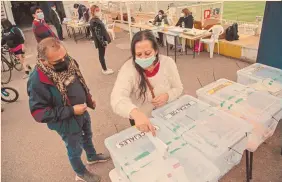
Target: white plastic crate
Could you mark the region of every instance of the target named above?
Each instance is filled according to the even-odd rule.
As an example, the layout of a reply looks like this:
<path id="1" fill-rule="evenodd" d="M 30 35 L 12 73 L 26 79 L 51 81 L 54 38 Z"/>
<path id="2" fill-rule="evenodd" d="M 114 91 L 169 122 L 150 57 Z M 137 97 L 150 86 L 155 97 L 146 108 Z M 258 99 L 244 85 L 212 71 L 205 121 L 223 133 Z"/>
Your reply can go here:
<path id="1" fill-rule="evenodd" d="M 268 138 L 272 136 L 277 126 L 278 122 L 282 116 L 282 99 L 279 98 L 254 89 L 238 83 L 233 82 L 229 80 L 224 79 L 220 79 L 196 91 L 200 100 L 202 100 L 227 112 L 235 116 L 243 119 L 252 124 L 254 128 L 249 138 L 248 146 L 248 150 L 252 152 L 256 150 L 259 145 Z"/>
<path id="2" fill-rule="evenodd" d="M 124 182 L 177 182 L 204 182 L 209 181 L 213 182 L 217 181 L 219 174 L 219 170 L 207 159 L 196 150 L 191 147 L 183 140 L 172 133 L 159 121 L 155 119 L 150 120 L 157 129 L 157 138 L 152 137 L 151 134 L 146 134 L 139 131 L 133 127 L 127 129 L 106 139 L 105 144 L 111 155 L 118 176 Z M 168 148 L 166 157 L 157 151 L 163 151 L 160 143 L 165 143 Z M 155 142 L 160 141 L 162 142 Z"/>
<path id="3" fill-rule="evenodd" d="M 247 146 L 248 136 L 252 129 L 251 125 L 240 119 L 211 107 L 211 106 L 193 97 L 185 95 L 174 101 L 152 112 L 152 116 L 163 121 L 164 125 L 178 136 L 182 136 L 184 140 L 210 160 L 220 169 L 220 177 L 227 173 L 230 169 L 239 163 L 242 157 L 243 153 Z"/>
<path id="4" fill-rule="evenodd" d="M 282 98 L 282 70 L 272 67 L 258 63 L 256 63 L 238 71 L 237 72 L 237 82 L 242 84 L 247 85 L 258 90 L 265 91 L 270 93 L 275 96 Z"/>

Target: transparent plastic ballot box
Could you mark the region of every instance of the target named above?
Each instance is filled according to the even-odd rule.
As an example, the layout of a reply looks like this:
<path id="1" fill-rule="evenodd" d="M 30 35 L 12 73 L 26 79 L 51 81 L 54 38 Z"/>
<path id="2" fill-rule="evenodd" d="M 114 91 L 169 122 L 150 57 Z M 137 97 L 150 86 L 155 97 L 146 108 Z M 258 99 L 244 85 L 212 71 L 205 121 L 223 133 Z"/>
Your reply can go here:
<path id="1" fill-rule="evenodd" d="M 199 99 L 210 104 L 210 105 L 215 106 L 220 109 L 237 117 L 243 119 L 247 122 L 253 125 L 253 130 L 249 138 L 248 145 L 248 151 L 254 152 L 260 144 L 273 135 L 278 123 L 282 116 L 282 99 L 263 92 L 235 82 L 225 79 L 220 79 L 196 91 Z"/>
<path id="2" fill-rule="evenodd" d="M 238 71 L 237 72 L 237 82 L 243 84 L 243 85 L 247 85 L 258 90 L 264 91 L 269 93 L 275 96 L 282 98 L 282 70 L 272 67 L 258 63 L 256 63 L 249 66 Z"/>
<path id="3" fill-rule="evenodd" d="M 185 95 L 178 99 L 152 112 L 152 116 L 157 119 L 163 120 L 164 125 L 178 136 L 180 136 L 191 146 L 203 154 L 207 158 L 213 162 L 219 169 L 222 176 L 228 172 L 232 168 L 240 162 L 245 149 L 246 149 L 248 140 L 248 135 L 252 130 L 252 126 L 244 121 L 231 115 L 217 109 L 213 108 L 209 105 L 191 96 Z"/>
<path id="4" fill-rule="evenodd" d="M 155 119 L 151 119 L 152 124 L 155 125 L 157 137 L 153 137 L 150 133 L 146 134 L 137 130 L 135 127 L 131 127 L 106 139 L 105 144 L 111 155 L 115 168 L 117 174 L 123 182 L 203 182 L 209 181 L 212 182 L 217 182 L 220 175 L 219 169 L 209 160 L 196 150 L 188 145 L 182 138 L 177 136 L 164 126 L 163 123 Z"/>

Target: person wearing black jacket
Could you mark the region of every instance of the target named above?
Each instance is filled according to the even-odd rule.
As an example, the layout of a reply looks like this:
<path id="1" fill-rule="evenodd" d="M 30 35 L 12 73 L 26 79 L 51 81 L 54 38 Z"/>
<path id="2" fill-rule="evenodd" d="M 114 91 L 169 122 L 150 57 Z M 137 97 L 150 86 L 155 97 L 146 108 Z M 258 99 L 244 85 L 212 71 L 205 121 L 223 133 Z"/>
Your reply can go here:
<path id="1" fill-rule="evenodd" d="M 94 41 L 95 45 L 98 50 L 99 54 L 99 58 L 102 68 L 102 73 L 106 75 L 112 74 L 115 72 L 111 69 L 107 68 L 105 60 L 105 51 L 107 46 L 111 41 L 111 39 L 109 35 L 103 22 L 100 20 L 101 12 L 98 6 L 94 5 L 92 5 L 90 9 L 92 18 L 90 21 L 90 30 L 92 34 L 92 38 Z"/>
<path id="2" fill-rule="evenodd" d="M 162 22 L 164 22 L 164 24 L 169 25 L 168 18 L 167 20 L 167 15 L 165 14 L 163 10 L 160 10 L 158 13 L 158 14 L 155 18 L 152 24 L 155 25 L 161 25 Z M 159 37 L 158 41 L 161 46 L 165 45 L 163 43 L 163 33 L 159 32 L 158 33 Z"/>
<path id="3" fill-rule="evenodd" d="M 61 22 L 62 24 L 61 19 L 57 11 L 56 10 L 56 6 L 54 3 L 51 7 L 50 16 L 51 23 L 53 24 L 57 31 L 57 34 L 60 40 L 64 40 L 63 36 L 63 32 L 61 24 Z"/>
<path id="4" fill-rule="evenodd" d="M 189 28 L 192 29 L 193 27 L 194 20 L 193 16 L 192 16 L 190 11 L 186 8 L 182 10 L 181 16 L 178 21 L 176 25 L 177 26 L 179 26 L 185 28 Z M 183 27 L 183 23 L 184 23 L 184 27 Z"/>
<path id="5" fill-rule="evenodd" d="M 15 54 L 17 58 L 22 64 L 24 68 L 25 72 L 25 74 L 23 77 L 24 79 L 28 77 L 31 70 L 31 69 L 30 65 L 26 64 L 24 57 L 24 53 L 23 48 L 24 50 L 24 45 L 25 39 L 23 34 L 21 30 L 16 26 L 11 24 L 11 22 L 7 19 L 2 19 L 1 22 L 1 24 L 3 28 L 2 34 L 1 45 L 2 46 L 6 44 L 9 48 L 9 51 Z"/>
<path id="6" fill-rule="evenodd" d="M 73 8 L 74 6 L 74 10 L 75 8 L 78 12 L 78 17 L 79 15 L 78 19 L 80 20 L 83 16 L 83 9 L 86 8 L 84 5 L 80 4 L 76 4 L 78 3 L 74 4 Z"/>

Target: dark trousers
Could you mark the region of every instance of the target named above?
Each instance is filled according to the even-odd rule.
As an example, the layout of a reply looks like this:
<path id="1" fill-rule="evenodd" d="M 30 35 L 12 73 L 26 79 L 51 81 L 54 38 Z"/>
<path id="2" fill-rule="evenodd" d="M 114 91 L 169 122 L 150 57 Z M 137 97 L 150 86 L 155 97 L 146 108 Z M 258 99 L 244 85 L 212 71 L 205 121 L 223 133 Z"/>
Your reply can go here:
<path id="1" fill-rule="evenodd" d="M 63 33 L 62 26 L 60 25 L 55 25 L 55 26 L 57 33 L 59 39 L 62 40 L 63 40 Z"/>
<path id="2" fill-rule="evenodd" d="M 129 119 L 131 126 L 135 126 L 135 121 L 133 119 Z"/>
<path id="3" fill-rule="evenodd" d="M 105 60 L 105 53 L 106 47 L 103 46 L 99 44 L 98 45 L 99 58 L 102 69 L 105 71 L 107 70 L 107 68 Z"/>
<path id="4" fill-rule="evenodd" d="M 78 117 L 83 117 L 84 121 L 83 122 L 82 129 L 80 132 L 76 133 L 59 133 L 65 143 L 67 150 L 68 157 L 72 167 L 75 172 L 80 175 L 83 175 L 86 169 L 81 159 L 82 149 L 83 151 L 83 148 L 86 153 L 86 155 L 89 160 L 96 155 L 96 151 L 93 144 L 92 139 L 91 122 L 90 117 L 88 113 L 86 113 L 82 116 Z"/>
<path id="5" fill-rule="evenodd" d="M 86 27 L 86 37 L 90 37 L 90 27 Z"/>
<path id="6" fill-rule="evenodd" d="M 159 38 L 159 42 L 162 46 L 163 44 L 163 33 L 158 32 Z"/>

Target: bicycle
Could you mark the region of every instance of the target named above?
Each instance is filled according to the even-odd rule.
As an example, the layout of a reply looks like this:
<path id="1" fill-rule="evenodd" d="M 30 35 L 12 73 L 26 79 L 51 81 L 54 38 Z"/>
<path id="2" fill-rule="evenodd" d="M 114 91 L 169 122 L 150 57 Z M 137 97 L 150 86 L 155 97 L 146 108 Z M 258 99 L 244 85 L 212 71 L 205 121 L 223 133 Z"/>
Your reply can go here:
<path id="1" fill-rule="evenodd" d="M 17 101 L 19 97 L 19 94 L 17 90 L 11 87 L 5 87 L 1 86 L 1 100 L 5 102 L 11 103 Z M 12 94 L 12 96 L 9 100 L 9 98 Z"/>
<path id="2" fill-rule="evenodd" d="M 2 48 L 1 51 L 1 63 L 2 61 L 1 68 L 1 83 L 4 84 L 9 83 L 11 79 L 12 73 L 12 71 L 11 66 L 9 62 L 3 54 L 2 52 Z"/>
<path id="3" fill-rule="evenodd" d="M 14 53 L 10 51 L 8 47 L 5 45 L 3 47 L 3 53 L 6 54 L 4 53 L 9 53 L 10 61 L 11 61 L 10 64 L 11 62 L 11 67 L 16 69 L 18 71 L 22 71 L 23 67 L 23 65 L 19 60 Z"/>
<path id="4" fill-rule="evenodd" d="M 2 84 L 6 84 L 10 82 L 12 74 L 12 71 L 14 67 L 17 71 L 21 71 L 23 68 L 23 66 L 15 55 L 15 54 L 9 51 L 8 47 L 4 46 L 2 46 L 1 49 L 1 63 L 2 61 L 1 70 L 1 82 Z M 8 54 L 9 52 L 10 61 L 5 57 L 7 52 Z M 6 73 L 6 77 L 5 75 Z"/>

